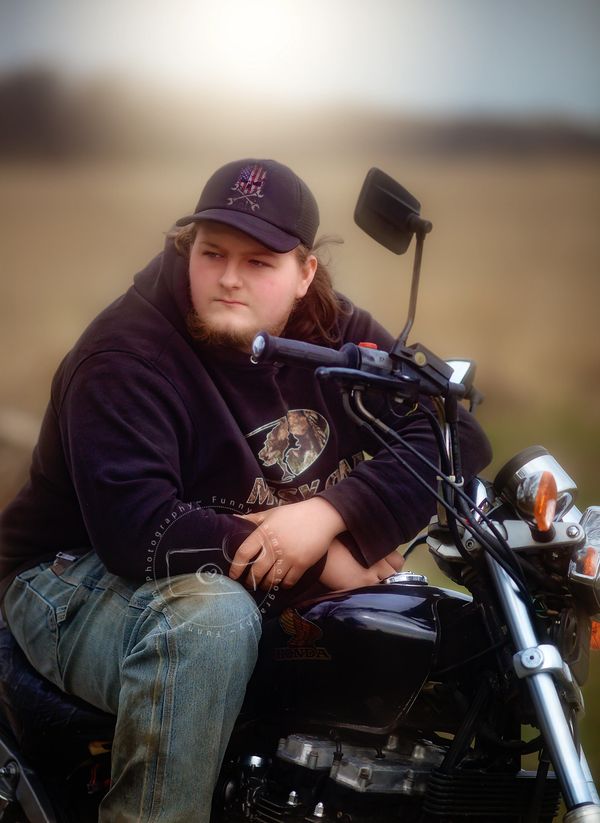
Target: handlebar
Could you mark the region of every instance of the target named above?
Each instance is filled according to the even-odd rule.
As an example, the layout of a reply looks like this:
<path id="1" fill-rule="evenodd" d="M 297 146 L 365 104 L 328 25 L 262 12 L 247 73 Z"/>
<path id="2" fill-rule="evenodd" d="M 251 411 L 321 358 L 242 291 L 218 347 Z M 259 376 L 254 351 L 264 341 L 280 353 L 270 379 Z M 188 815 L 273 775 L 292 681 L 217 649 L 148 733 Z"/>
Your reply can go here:
<path id="1" fill-rule="evenodd" d="M 447 397 L 451 395 L 458 397 L 464 396 L 464 386 L 450 383 L 452 370 L 446 363 L 431 352 L 419 345 L 396 348 L 392 355 L 371 346 L 346 343 L 338 350 L 291 339 L 275 337 L 262 330 L 254 338 L 252 346 L 252 358 L 254 362 L 276 362 L 289 363 L 313 370 L 323 366 L 323 373 L 328 369 L 335 370 L 337 378 L 350 381 L 360 375 L 362 381 L 378 384 L 378 388 L 383 389 L 382 377 L 386 377 L 386 390 L 404 393 L 408 390 L 408 384 L 412 384 L 410 392 L 413 396 L 415 384 L 419 393 L 431 396 Z"/>
<path id="2" fill-rule="evenodd" d="M 357 345 L 350 343 L 345 344 L 339 351 L 300 341 L 272 336 L 265 332 L 259 332 L 254 339 L 252 345 L 252 356 L 255 362 L 270 362 L 279 361 L 298 365 L 313 369 L 319 366 L 330 366 L 346 368 L 358 368 L 360 364 L 360 356 Z"/>
<path id="3" fill-rule="evenodd" d="M 291 339 L 276 337 L 262 331 L 255 336 L 252 346 L 252 356 L 255 362 L 269 362 L 280 361 L 314 369 L 320 366 L 362 370 L 366 372 L 391 375 L 396 369 L 392 358 L 385 352 L 378 349 L 352 343 L 346 343 L 338 350 Z"/>

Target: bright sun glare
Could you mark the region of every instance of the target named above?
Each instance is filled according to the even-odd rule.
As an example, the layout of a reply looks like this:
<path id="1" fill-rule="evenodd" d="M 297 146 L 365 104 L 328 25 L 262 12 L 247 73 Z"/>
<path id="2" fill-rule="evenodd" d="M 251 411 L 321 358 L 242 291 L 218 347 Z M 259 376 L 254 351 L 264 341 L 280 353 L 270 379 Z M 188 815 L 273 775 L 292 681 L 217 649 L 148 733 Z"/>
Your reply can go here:
<path id="1" fill-rule="evenodd" d="M 157 9 L 144 23 L 149 42 L 164 39 L 165 27 L 173 34 L 174 48 L 157 51 L 138 56 L 149 66 L 179 82 L 208 80 L 208 88 L 212 84 L 250 93 L 259 89 L 285 95 L 286 91 L 314 96 L 319 94 L 319 85 L 330 85 L 331 75 L 345 51 L 344 45 L 337 42 L 335 59 L 329 53 L 329 67 L 325 66 L 327 43 L 336 19 L 343 21 L 343 11 L 340 0 L 330 0 L 319 7 L 317 25 L 315 15 L 317 8 L 313 0 L 261 0 L 252 3 L 229 0 L 208 4 L 191 4 L 182 0 L 176 0 L 171 7 L 168 24 Z"/>

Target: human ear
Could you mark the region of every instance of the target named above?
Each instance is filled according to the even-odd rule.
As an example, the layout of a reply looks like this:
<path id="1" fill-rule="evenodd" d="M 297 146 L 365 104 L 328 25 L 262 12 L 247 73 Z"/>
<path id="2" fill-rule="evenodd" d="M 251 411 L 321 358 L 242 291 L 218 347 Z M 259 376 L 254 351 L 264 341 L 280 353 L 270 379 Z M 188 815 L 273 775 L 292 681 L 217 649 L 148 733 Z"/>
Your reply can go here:
<path id="1" fill-rule="evenodd" d="M 300 265 L 300 279 L 298 285 L 296 296 L 298 299 L 304 297 L 315 276 L 318 266 L 318 261 L 315 255 L 309 255 L 305 261 Z"/>

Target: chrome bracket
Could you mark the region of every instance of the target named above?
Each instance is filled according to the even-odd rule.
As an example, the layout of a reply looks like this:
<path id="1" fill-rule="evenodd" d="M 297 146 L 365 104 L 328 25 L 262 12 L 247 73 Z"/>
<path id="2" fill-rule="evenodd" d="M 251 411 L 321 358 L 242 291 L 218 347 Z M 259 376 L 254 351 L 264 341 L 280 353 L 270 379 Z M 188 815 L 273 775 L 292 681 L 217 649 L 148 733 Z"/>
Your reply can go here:
<path id="1" fill-rule="evenodd" d="M 583 714 L 584 704 L 581 690 L 575 681 L 568 665 L 564 662 L 560 653 L 556 646 L 549 644 L 541 644 L 517 652 L 513 657 L 513 665 L 518 678 L 522 679 L 538 674 L 545 673 L 553 675 L 564 690 L 566 698 L 574 710 Z"/>

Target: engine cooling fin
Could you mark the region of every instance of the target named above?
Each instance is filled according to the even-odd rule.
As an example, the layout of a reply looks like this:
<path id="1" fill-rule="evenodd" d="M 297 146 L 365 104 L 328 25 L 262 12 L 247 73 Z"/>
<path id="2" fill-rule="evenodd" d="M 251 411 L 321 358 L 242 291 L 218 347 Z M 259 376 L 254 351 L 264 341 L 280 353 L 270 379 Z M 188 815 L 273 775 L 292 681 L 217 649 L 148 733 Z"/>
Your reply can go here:
<path id="1" fill-rule="evenodd" d="M 281 821 L 285 819 L 289 819 L 290 810 L 286 806 L 269 799 L 265 795 L 257 798 L 256 805 L 254 809 L 254 815 L 251 819 L 257 823 L 276 823 L 276 821 Z"/>
<path id="2" fill-rule="evenodd" d="M 466 771 L 449 774 L 434 769 L 428 781 L 423 811 L 435 817 L 460 816 L 471 819 L 478 817 L 487 820 L 496 820 L 505 823 L 520 823 L 525 820 L 534 790 L 535 780 L 535 772 L 522 772 L 517 775 L 494 774 Z M 541 807 L 540 823 L 551 823 L 557 813 L 559 801 L 559 788 L 554 774 L 550 774 L 545 784 Z"/>

